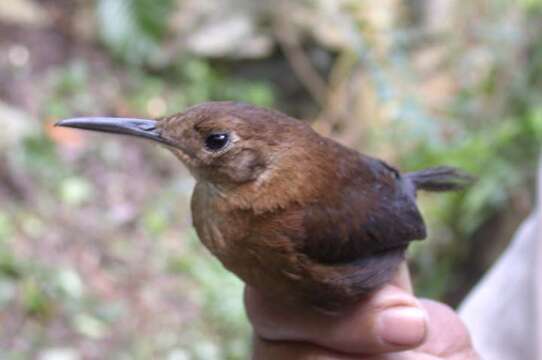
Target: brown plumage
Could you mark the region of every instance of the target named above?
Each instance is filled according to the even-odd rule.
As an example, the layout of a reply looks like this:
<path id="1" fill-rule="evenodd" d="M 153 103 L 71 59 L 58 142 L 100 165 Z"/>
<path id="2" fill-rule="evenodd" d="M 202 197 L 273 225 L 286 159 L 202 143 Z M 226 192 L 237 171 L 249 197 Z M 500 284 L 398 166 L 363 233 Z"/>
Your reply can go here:
<path id="1" fill-rule="evenodd" d="M 336 310 L 351 303 L 390 280 L 399 264 L 410 241 L 426 238 L 425 225 L 415 203 L 416 190 L 443 191 L 460 189 L 470 182 L 470 176 L 448 167 L 433 168 L 403 175 L 382 161 L 366 156 L 319 135 L 307 124 L 275 111 L 234 102 L 214 102 L 195 106 L 182 113 L 156 120 L 112 118 L 83 118 L 63 120 L 58 125 L 144 137 L 164 144 L 186 165 L 196 180 L 191 206 L 194 225 L 202 242 L 224 265 L 247 283 L 285 301 L 300 301 L 325 310 Z"/>

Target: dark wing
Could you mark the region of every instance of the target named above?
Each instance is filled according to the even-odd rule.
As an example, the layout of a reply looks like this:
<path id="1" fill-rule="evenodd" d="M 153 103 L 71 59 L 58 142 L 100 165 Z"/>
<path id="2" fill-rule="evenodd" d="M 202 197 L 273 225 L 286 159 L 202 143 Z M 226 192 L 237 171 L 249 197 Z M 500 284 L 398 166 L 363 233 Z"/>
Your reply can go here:
<path id="1" fill-rule="evenodd" d="M 361 165 L 350 168 L 334 195 L 327 197 L 337 199 L 332 202 L 328 200 L 311 204 L 304 209 L 303 222 L 304 232 L 302 241 L 298 242 L 302 247 L 301 251 L 319 262 L 333 264 L 350 262 L 364 257 L 391 249 L 404 248 L 412 240 L 425 238 L 425 225 L 415 203 L 414 187 L 394 169 L 381 161 L 361 156 Z"/>

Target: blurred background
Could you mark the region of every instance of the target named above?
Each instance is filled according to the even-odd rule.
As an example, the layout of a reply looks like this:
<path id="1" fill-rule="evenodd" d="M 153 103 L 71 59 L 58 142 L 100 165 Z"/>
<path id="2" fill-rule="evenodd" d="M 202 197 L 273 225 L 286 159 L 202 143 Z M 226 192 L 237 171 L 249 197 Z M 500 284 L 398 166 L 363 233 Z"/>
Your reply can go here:
<path id="1" fill-rule="evenodd" d="M 244 359 L 248 354 L 250 334 L 241 303 L 242 284 L 219 265 L 200 245 L 191 226 L 189 202 L 193 181 L 168 151 L 136 140 L 52 128 L 55 120 L 76 115 L 161 116 L 207 100 L 239 100 L 278 109 L 312 123 L 317 131 L 409 171 L 438 164 L 457 165 L 481 177 L 476 186 L 461 194 L 421 196 L 420 204 L 429 226 L 429 240 L 412 245 L 409 255 L 418 293 L 456 306 L 507 244 L 520 221 L 530 212 L 533 202 L 535 165 L 542 137 L 542 0 L 471 0 L 389 0 L 373 1 L 339 0 L 261 1 L 249 0 L 13 0 L 0 2 L 0 353 L 2 359 L 209 359 Z"/>

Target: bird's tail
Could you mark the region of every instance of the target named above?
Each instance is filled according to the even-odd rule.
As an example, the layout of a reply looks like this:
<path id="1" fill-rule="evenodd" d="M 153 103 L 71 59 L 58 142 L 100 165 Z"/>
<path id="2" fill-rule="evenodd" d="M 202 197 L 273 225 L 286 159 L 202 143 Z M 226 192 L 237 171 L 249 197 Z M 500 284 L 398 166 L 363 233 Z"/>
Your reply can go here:
<path id="1" fill-rule="evenodd" d="M 476 178 L 469 174 L 453 167 L 443 166 L 433 167 L 410 173 L 406 173 L 405 176 L 414 186 L 416 190 L 422 190 L 434 192 L 455 191 L 460 190 L 465 188 L 474 182 Z"/>

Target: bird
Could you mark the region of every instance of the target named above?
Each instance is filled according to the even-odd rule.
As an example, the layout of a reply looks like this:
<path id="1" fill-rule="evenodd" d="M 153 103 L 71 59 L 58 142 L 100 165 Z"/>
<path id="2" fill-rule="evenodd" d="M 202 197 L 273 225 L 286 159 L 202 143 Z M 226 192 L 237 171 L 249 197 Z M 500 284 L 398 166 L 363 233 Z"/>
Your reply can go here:
<path id="1" fill-rule="evenodd" d="M 308 123 L 274 110 L 239 102 L 217 101 L 195 105 L 182 112 L 156 119 L 108 117 L 80 117 L 58 121 L 57 126 L 134 136 L 163 145 L 186 166 L 195 180 L 191 203 L 192 222 L 200 240 L 221 263 L 248 285 L 278 301 L 298 303 L 326 312 L 334 313 L 347 308 L 390 281 L 403 261 L 410 242 L 426 238 L 426 226 L 416 203 L 416 195 L 419 190 L 438 192 L 462 190 L 474 181 L 472 176 L 454 167 L 440 166 L 404 173 L 383 161 L 356 151 L 316 132 Z"/>

